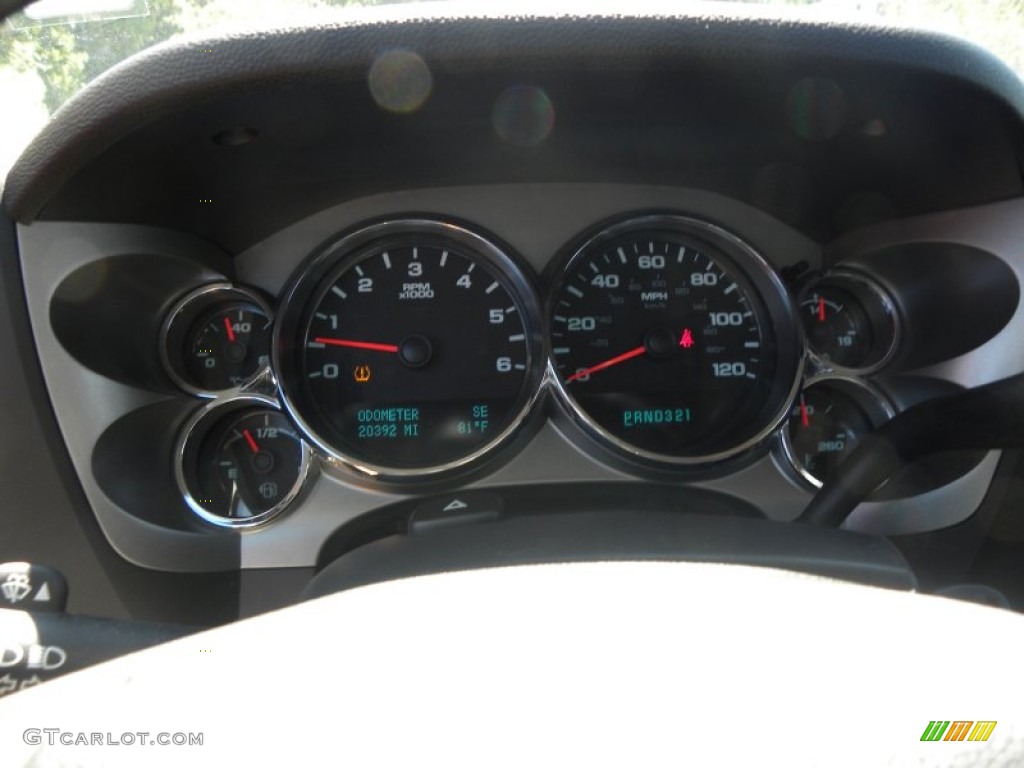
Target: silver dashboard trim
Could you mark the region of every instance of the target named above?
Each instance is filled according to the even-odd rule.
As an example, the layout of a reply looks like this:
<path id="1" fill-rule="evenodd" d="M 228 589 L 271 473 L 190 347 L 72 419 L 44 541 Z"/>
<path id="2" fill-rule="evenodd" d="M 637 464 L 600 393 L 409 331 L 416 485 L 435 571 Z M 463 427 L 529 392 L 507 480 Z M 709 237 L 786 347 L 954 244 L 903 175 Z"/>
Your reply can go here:
<path id="1" fill-rule="evenodd" d="M 236 280 L 276 296 L 303 257 L 340 230 L 405 209 L 469 220 L 496 235 L 540 271 L 563 244 L 592 224 L 627 210 L 672 208 L 710 219 L 742 235 L 781 268 L 804 260 L 816 271 L 848 254 L 906 242 L 962 242 L 990 251 L 1005 260 L 1020 278 L 1024 271 L 1024 238 L 1020 237 L 1024 198 L 869 227 L 835 241 L 824 255 L 820 246 L 772 217 L 742 202 L 699 190 L 660 186 L 601 184 L 512 184 L 402 191 L 351 200 L 304 218 L 236 256 Z M 81 486 L 107 540 L 127 560 L 149 568 L 187 572 L 223 569 L 223 560 L 203 542 L 217 537 L 170 531 L 141 520 L 113 503 L 101 490 L 92 474 L 91 457 L 96 440 L 109 425 L 128 412 L 166 398 L 107 379 L 81 366 L 58 342 L 48 320 L 53 290 L 69 273 L 86 264 L 123 253 L 224 257 L 215 247 L 197 238 L 165 229 L 123 224 L 39 221 L 17 227 L 20 258 L 32 331 L 50 399 Z M 302 502 L 272 525 L 238 538 L 242 568 L 307 567 L 314 563 L 322 542 L 339 525 L 370 510 L 408 497 L 358 487 L 322 473 Z M 952 525 L 969 517 L 984 497 L 1000 455 L 995 451 L 966 476 L 923 497 L 923 506 L 899 502 L 863 503 L 846 523 L 848 529 L 884 533 L 922 532 Z M 470 486 L 482 488 L 531 482 L 641 482 L 612 465 L 601 463 L 569 441 L 549 420 L 509 462 Z M 724 478 L 694 483 L 755 503 L 771 520 L 793 521 L 810 499 L 810 491 L 790 477 L 772 454 Z M 918 372 L 965 386 L 977 386 L 1024 370 L 1024 301 L 1005 329 L 988 343 L 956 359 Z M 205 280 L 227 279 L 211 270 Z"/>

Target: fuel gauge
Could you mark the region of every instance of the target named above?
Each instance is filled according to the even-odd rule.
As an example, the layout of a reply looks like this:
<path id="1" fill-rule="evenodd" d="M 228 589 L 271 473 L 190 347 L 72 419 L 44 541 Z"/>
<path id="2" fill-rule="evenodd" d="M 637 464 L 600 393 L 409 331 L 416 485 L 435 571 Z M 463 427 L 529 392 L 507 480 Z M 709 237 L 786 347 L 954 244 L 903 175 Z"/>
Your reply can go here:
<path id="1" fill-rule="evenodd" d="M 251 527 L 268 521 L 283 512 L 298 495 L 310 470 L 311 454 L 287 418 L 272 401 L 257 397 L 246 397 L 213 404 L 199 411 L 185 427 L 179 440 L 177 479 L 187 505 L 203 520 L 222 527 Z"/>
<path id="2" fill-rule="evenodd" d="M 783 450 L 795 470 L 813 486 L 820 487 L 836 468 L 853 450 L 861 439 L 893 416 L 894 410 L 886 398 L 879 392 L 867 384 L 853 379 L 837 378 L 821 378 L 808 383 L 799 394 L 791 410 L 782 438 Z"/>

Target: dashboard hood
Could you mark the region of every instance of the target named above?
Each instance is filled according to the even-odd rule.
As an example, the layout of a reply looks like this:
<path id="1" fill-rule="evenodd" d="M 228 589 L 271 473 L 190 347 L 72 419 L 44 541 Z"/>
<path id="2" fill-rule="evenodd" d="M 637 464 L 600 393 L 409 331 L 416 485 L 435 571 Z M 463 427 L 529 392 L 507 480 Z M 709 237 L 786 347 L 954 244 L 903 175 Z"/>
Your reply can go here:
<path id="1" fill-rule="evenodd" d="M 879 106 L 904 98 L 922 102 L 941 87 L 944 108 L 954 91 L 991 116 L 956 125 L 957 137 L 936 136 L 935 163 L 951 143 L 977 132 L 1011 130 L 1019 139 L 1024 100 L 1019 79 L 997 58 L 965 41 L 911 30 L 791 19 L 764 20 L 751 13 L 718 7 L 695 15 L 639 10 L 627 15 L 552 11 L 502 14 L 428 6 L 368 9 L 347 20 L 273 29 L 247 29 L 159 45 L 109 70 L 65 104 L 22 155 L 7 178 L 2 202 L 12 218 L 24 224 L 39 219 L 136 221 L 184 228 L 237 251 L 310 211 L 296 207 L 294 189 L 312 190 L 321 202 L 421 183 L 440 185 L 501 179 L 633 181 L 665 164 L 666 157 L 646 157 L 609 123 L 591 121 L 597 104 L 680 123 L 714 100 L 733 104 L 753 120 L 803 77 L 837 78 L 851 105 L 862 98 L 856 80 L 869 77 Z M 546 89 L 554 102 L 555 130 L 545 147 L 511 148 L 496 139 L 490 121 L 491 90 L 523 81 Z M 366 80 L 376 60 L 395 49 L 413 52 L 425 66 L 431 90 L 423 107 L 400 115 L 382 108 L 372 99 Z M 666 181 L 714 187 L 716 179 L 700 171 L 771 155 L 794 160 L 792 147 L 760 147 L 744 156 L 699 153 L 706 136 L 683 135 L 697 153 L 664 169 Z M 905 214 L 1003 199 L 1019 192 L 1002 172 L 946 199 L 896 201 Z M 215 144 L 214 137 L 242 127 L 260 139 L 241 148 Z M 859 156 L 852 163 L 864 163 L 885 182 L 886 163 Z M 410 136 L 433 147 L 429 156 L 404 150 Z M 717 180 L 718 191 L 733 192 L 739 179 Z M 589 152 L 561 152 L 584 138 Z M 989 145 L 1004 145 L 1005 137 L 978 136 Z M 835 233 L 819 228 L 808 233 L 821 238 Z M 196 202 L 216 199 L 216 210 Z M 807 220 L 829 218 L 821 210 Z M 917 116 L 930 126 L 938 118 Z"/>

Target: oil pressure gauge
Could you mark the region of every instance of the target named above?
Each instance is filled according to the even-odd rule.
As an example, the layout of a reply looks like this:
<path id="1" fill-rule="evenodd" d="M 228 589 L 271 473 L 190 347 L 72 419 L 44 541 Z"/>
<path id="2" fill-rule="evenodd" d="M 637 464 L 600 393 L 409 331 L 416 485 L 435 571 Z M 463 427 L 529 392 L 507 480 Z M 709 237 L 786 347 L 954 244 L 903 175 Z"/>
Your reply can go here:
<path id="1" fill-rule="evenodd" d="M 160 350 L 165 369 L 172 380 L 186 392 L 201 396 L 212 396 L 244 386 L 261 374 L 269 366 L 269 351 L 272 321 L 272 313 L 266 302 L 257 293 L 226 283 L 218 283 L 201 287 L 183 297 L 169 313 L 163 327 Z"/>

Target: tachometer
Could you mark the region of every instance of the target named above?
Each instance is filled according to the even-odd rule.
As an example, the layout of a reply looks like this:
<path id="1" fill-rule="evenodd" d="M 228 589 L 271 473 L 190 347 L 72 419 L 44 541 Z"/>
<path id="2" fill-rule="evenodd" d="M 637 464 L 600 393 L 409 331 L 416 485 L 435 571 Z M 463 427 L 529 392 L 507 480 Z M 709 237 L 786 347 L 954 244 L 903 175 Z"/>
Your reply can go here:
<path id="1" fill-rule="evenodd" d="M 550 359 L 561 398 L 575 421 L 607 447 L 634 459 L 669 465 L 706 463 L 726 458 L 758 444 L 781 420 L 796 388 L 802 361 L 799 325 L 784 286 L 764 260 L 740 240 L 713 225 L 680 216 L 645 216 L 609 226 L 570 250 L 553 279 L 557 283 L 548 305 Z"/>
<path id="2" fill-rule="evenodd" d="M 535 294 L 517 262 L 490 240 L 461 227 L 432 220 L 409 220 L 373 225 L 342 238 L 319 253 L 288 291 L 275 345 L 284 403 L 309 438 L 327 455 L 378 480 L 425 478 L 463 469 L 509 439 L 526 418 L 529 404 L 538 393 L 540 345 Z"/>

